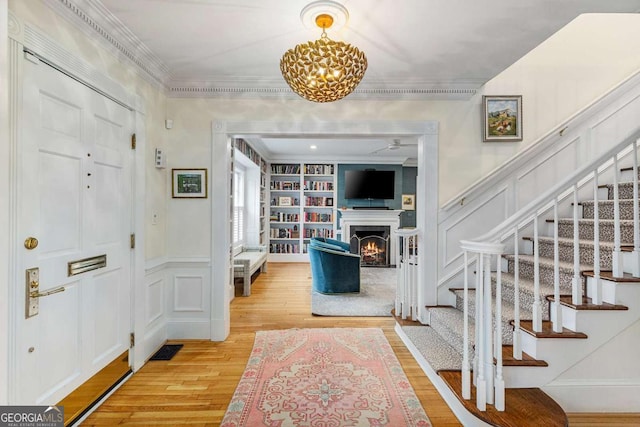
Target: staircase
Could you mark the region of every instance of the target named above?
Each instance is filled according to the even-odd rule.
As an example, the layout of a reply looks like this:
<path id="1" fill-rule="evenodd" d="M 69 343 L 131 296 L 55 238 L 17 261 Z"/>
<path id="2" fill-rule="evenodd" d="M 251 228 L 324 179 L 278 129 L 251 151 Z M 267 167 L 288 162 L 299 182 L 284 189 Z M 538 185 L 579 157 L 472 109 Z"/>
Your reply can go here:
<path id="1" fill-rule="evenodd" d="M 631 275 L 639 254 L 634 252 L 634 222 L 638 228 L 638 212 L 634 213 L 634 193 L 633 170 L 637 170 L 620 169 L 618 162 L 622 157 L 617 153 L 609 159 L 610 168 L 592 169 L 589 181 L 577 174 L 570 187 L 550 189 L 550 198 L 527 214 L 511 220 L 509 227 L 504 227 L 490 244 L 503 246 L 504 250 L 483 252 L 475 249 L 480 238 L 465 247 L 465 280 L 467 287 L 450 288 L 456 305 L 427 307 L 430 325 L 398 319 L 398 331 L 423 368 L 443 394 L 455 395 L 459 403 L 449 404 L 465 425 L 524 426 L 528 425 L 565 426 L 568 420 L 561 406 L 566 397 L 566 391 L 552 387 L 555 381 L 583 360 L 596 357 L 609 341 L 640 320 L 640 280 Z M 638 156 L 636 136 L 630 139 L 633 150 L 626 160 Z M 467 296 L 468 330 L 465 338 L 465 291 Z M 473 377 L 475 383 L 464 392 L 467 375 Z M 484 283 L 490 283 L 482 294 L 476 296 L 476 289 Z M 612 178 L 606 185 L 598 185 L 603 177 Z M 479 379 L 478 365 L 484 368 L 485 376 Z M 625 271 L 611 272 L 620 262 Z M 491 305 L 491 319 L 485 309 L 487 300 Z M 630 182 L 618 182 L 623 175 Z M 502 350 L 498 356 L 494 350 L 500 346 Z"/>

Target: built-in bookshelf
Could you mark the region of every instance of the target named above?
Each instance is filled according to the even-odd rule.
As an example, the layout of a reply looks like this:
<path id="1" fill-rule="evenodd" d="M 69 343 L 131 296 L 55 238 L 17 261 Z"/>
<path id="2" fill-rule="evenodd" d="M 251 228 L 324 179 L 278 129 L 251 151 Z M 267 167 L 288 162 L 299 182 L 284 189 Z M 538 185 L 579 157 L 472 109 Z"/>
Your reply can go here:
<path id="1" fill-rule="evenodd" d="M 313 237 L 324 237 L 335 238 L 336 230 L 335 216 L 336 184 L 335 172 L 336 168 L 335 164 L 327 163 L 271 163 L 270 168 L 270 193 L 269 238 L 270 260 L 275 261 L 292 261 L 305 259 L 309 240 Z"/>

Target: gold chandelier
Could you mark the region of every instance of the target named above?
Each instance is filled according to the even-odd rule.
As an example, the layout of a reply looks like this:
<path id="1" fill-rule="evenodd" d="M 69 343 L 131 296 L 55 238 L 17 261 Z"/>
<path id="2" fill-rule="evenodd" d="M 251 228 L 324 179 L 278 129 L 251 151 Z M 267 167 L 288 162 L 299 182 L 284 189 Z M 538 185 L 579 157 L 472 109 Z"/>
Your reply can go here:
<path id="1" fill-rule="evenodd" d="M 343 98 L 351 93 L 361 81 L 367 68 L 367 60 L 365 54 L 357 48 L 343 42 L 330 40 L 325 31 L 333 24 L 334 18 L 329 14 L 323 13 L 316 16 L 315 24 L 322 29 L 321 39 L 298 45 L 284 54 L 280 62 L 281 73 L 287 83 L 295 93 L 308 100 L 316 102 L 332 102 Z"/>

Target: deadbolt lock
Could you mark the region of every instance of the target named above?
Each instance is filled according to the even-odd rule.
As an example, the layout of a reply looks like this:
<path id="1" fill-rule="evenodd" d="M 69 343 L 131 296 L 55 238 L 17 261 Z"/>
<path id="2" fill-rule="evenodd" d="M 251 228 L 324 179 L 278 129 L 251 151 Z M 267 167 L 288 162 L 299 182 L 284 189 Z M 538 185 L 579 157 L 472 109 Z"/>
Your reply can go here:
<path id="1" fill-rule="evenodd" d="M 39 242 L 38 241 L 35 237 L 29 237 L 24 241 L 24 245 L 26 249 L 31 250 L 35 249 L 38 245 Z"/>

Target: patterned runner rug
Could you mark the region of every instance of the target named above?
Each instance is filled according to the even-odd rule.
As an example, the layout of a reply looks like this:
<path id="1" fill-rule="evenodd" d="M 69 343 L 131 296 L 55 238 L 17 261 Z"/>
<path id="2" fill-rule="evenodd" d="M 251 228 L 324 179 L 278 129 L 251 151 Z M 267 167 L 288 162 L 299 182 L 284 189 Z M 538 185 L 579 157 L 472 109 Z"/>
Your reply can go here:
<path id="1" fill-rule="evenodd" d="M 415 426 L 426 427 L 431 425 L 401 366 L 381 329 L 334 328 L 330 329 L 295 329 L 276 331 L 258 331 L 250 358 L 222 422 L 221 427 L 288 426 L 308 426 L 331 427 L 356 426 Z"/>

